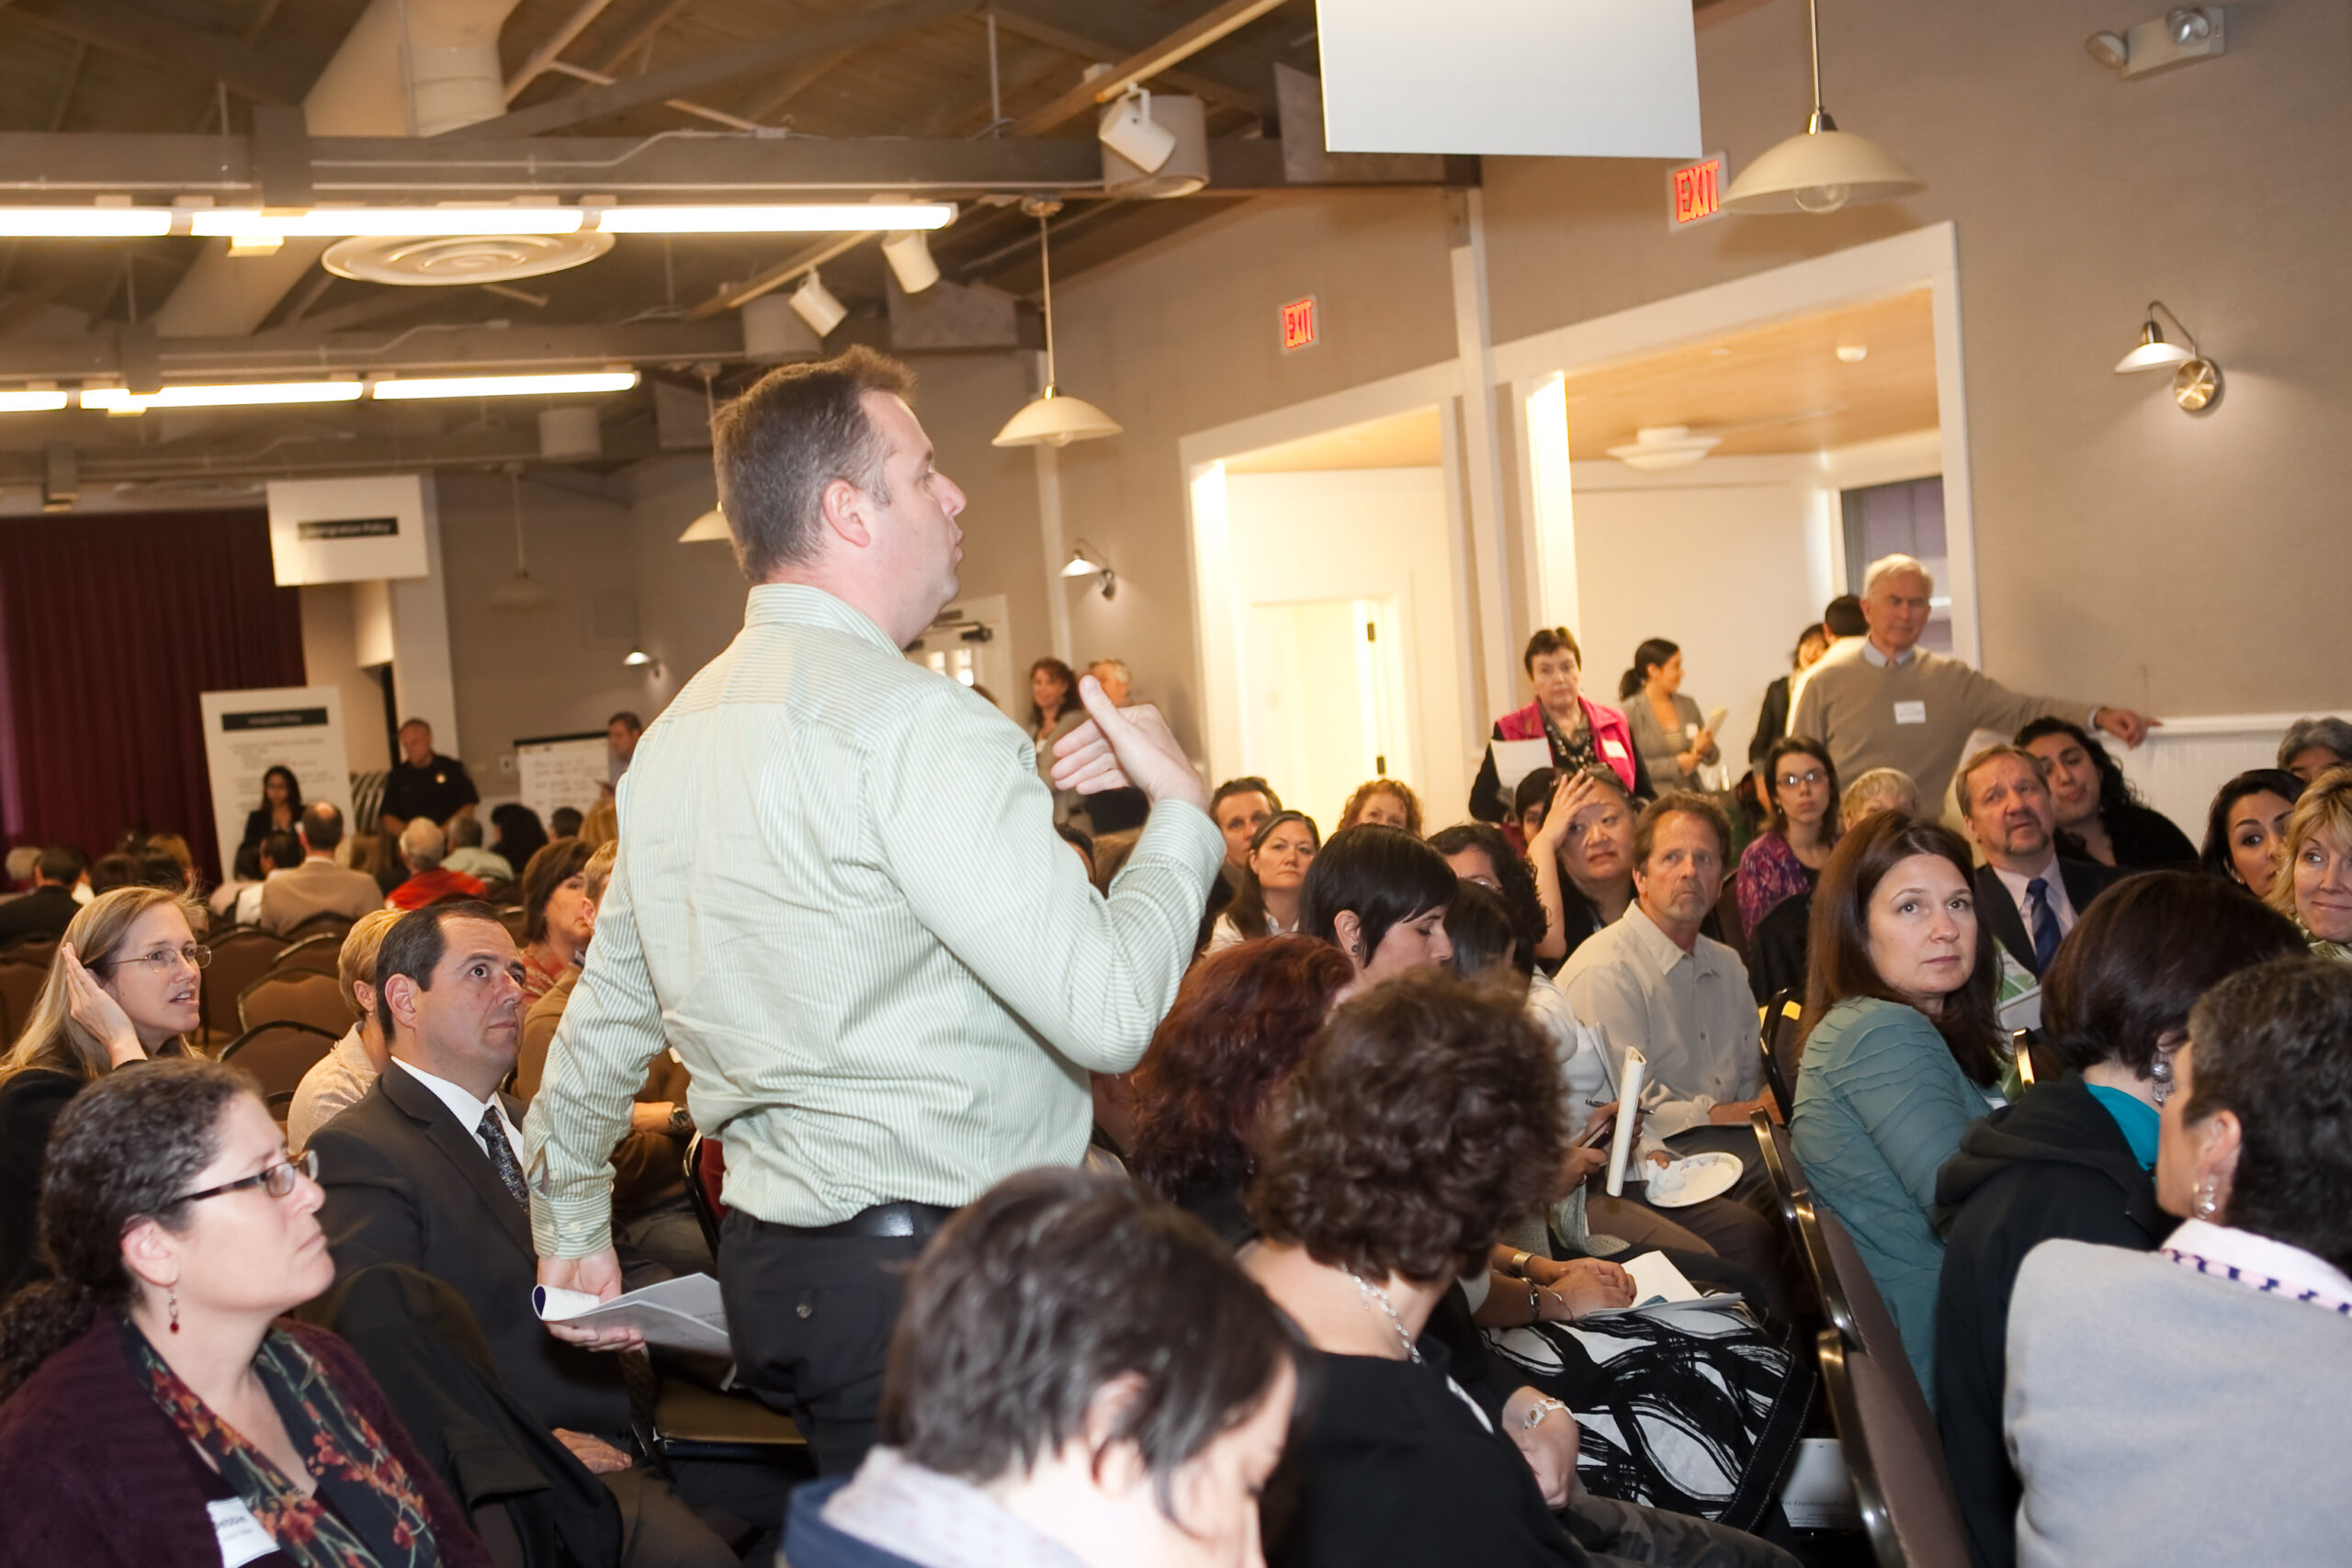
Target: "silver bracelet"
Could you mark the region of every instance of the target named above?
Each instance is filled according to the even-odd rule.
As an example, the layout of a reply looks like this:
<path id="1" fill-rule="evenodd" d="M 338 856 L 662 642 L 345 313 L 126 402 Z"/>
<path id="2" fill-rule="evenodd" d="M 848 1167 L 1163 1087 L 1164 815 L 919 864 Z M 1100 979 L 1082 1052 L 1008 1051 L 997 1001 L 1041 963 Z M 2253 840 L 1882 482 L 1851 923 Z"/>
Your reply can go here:
<path id="1" fill-rule="evenodd" d="M 1549 1413 L 1555 1410 L 1567 1415 L 1567 1408 L 1563 1402 L 1555 1398 L 1544 1397 L 1536 1401 L 1522 1418 L 1522 1430 L 1532 1430 L 1540 1426 Z"/>

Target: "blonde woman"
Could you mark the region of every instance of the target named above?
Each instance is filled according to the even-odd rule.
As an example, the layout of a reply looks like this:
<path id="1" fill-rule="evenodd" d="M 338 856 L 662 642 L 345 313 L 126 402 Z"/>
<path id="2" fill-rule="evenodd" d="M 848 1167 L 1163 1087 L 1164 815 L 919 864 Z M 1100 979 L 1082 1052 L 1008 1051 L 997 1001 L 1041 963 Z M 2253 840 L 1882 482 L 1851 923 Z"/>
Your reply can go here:
<path id="1" fill-rule="evenodd" d="M 165 889 L 141 886 L 115 889 L 94 899 L 68 924 L 26 1024 L 0 1067 L 0 1293 L 23 1281 L 32 1262 L 42 1165 L 51 1126 L 73 1097 L 119 1066 L 160 1055 L 194 1054 L 188 1037 L 199 1028 L 200 972 L 211 955 L 193 936 L 202 910 L 187 896 Z"/>
<path id="2" fill-rule="evenodd" d="M 2298 799 L 2285 828 L 2280 874 L 2274 877 L 2268 897 L 2271 906 L 2298 922 L 2317 956 L 2352 961 L 2352 766 L 2335 766 L 2315 775 Z"/>

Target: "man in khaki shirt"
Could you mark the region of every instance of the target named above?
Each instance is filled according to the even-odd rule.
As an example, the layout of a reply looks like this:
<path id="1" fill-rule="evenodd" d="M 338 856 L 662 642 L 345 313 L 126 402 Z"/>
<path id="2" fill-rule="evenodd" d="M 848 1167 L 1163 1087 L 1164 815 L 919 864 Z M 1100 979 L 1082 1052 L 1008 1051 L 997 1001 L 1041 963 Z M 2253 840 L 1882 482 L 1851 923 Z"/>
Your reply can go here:
<path id="1" fill-rule="evenodd" d="M 974 693 L 900 657 L 956 593 L 964 495 L 934 465 L 901 366 L 855 349 L 835 361 L 777 369 L 720 412 L 714 428 L 720 501 L 752 588 L 743 631 L 649 727 L 620 784 L 618 863 L 528 1119 L 526 1163 L 542 1282 L 611 1296 L 621 1283 L 611 1238 L 609 1157 L 651 1059 L 673 1047 L 691 1076 L 690 1114 L 725 1150 L 728 1209 L 718 1262 L 741 1382 L 800 1423 L 822 1471 L 849 1471 L 875 1440 L 883 1361 L 900 1292 L 896 1273 L 949 1213 L 1021 1168 L 1080 1160 L 1091 1121 L 1087 1073 L 1132 1067 L 1174 997 L 1223 848 L 1200 782 L 1155 711 L 1114 708 L 1091 677 L 1080 683 L 1090 721 L 1061 739 L 1051 784 L 1088 793 L 1132 785 L 1158 803 L 1110 897 L 1099 896 L 1057 835 L 1030 737 Z M 550 1327 L 564 1338 L 618 1346 L 631 1337 Z"/>

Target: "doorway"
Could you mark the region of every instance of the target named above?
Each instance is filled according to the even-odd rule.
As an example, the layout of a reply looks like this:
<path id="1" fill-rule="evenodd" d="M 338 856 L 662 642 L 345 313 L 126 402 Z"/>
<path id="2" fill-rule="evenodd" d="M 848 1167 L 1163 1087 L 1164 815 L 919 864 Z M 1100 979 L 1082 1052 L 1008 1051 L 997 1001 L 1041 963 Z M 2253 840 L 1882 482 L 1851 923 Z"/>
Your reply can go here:
<path id="1" fill-rule="evenodd" d="M 1253 604 L 1248 642 L 1252 770 L 1273 782 L 1288 806 L 1309 814 L 1326 832 L 1335 826 L 1349 794 L 1369 778 L 1416 776 L 1404 696 L 1396 599 L 1342 599 Z"/>
<path id="2" fill-rule="evenodd" d="M 982 694 L 1010 716 L 1017 718 L 1027 711 L 1029 693 L 1013 688 L 1005 594 L 995 594 L 960 600 L 944 607 L 922 635 L 903 650 L 909 660 Z"/>

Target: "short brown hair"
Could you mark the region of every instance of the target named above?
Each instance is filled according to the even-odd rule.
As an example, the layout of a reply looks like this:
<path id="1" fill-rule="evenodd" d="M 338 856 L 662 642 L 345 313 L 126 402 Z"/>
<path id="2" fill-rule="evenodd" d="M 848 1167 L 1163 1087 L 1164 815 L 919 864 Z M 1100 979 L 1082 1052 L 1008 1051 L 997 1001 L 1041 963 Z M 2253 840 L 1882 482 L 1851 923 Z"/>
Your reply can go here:
<path id="1" fill-rule="evenodd" d="M 1969 782 L 1974 773 L 1999 757 L 2010 757 L 2022 761 L 2047 786 L 2047 766 L 2041 760 L 2022 747 L 2006 741 L 1984 747 L 1968 758 L 1954 776 L 1953 784 L 1955 802 L 1963 818 L 1968 817 L 1972 809 Z"/>
<path id="2" fill-rule="evenodd" d="M 1964 840 L 1939 822 L 1914 819 L 1889 811 L 1869 815 L 1844 836 L 1823 868 L 1814 898 L 1808 932 L 1808 970 L 1804 1032 L 1808 1035 L 1833 1006 L 1851 998 L 1867 997 L 1910 1005 L 1880 976 L 1871 953 L 1869 908 L 1877 886 L 1900 863 L 1916 855 L 1934 855 L 1951 863 L 1973 894 L 1975 886 L 1972 856 Z M 2003 1035 L 1995 1009 L 1998 960 L 1989 920 L 1978 918 L 1973 967 L 1967 984 L 1951 994 L 1931 1020 L 1966 1076 L 1979 1085 L 1991 1085 L 1998 1076 Z"/>
<path id="3" fill-rule="evenodd" d="M 780 566 L 809 559 L 818 547 L 822 496 L 835 479 L 887 500 L 884 439 L 863 404 L 866 393 L 909 397 L 915 378 L 905 364 L 858 344 L 831 360 L 778 367 L 718 408 L 711 423 L 720 509 L 727 519 L 741 569 L 754 582 L 764 581 Z"/>
<path id="4" fill-rule="evenodd" d="M 1414 792 L 1400 781 L 1383 775 L 1365 782 L 1351 793 L 1344 806 L 1338 832 L 1356 825 L 1361 815 L 1374 796 L 1385 794 L 1396 798 L 1403 807 L 1407 818 L 1403 830 L 1418 838 L 1421 836 L 1423 820 L 1422 807 Z"/>
<path id="5" fill-rule="evenodd" d="M 544 942 L 548 933 L 547 908 L 554 893 L 570 878 L 582 874 L 594 850 L 580 837 L 566 837 L 551 840 L 535 852 L 522 872 L 521 893 L 525 916 L 525 942 Z"/>
<path id="6" fill-rule="evenodd" d="M 1249 1193 L 1250 1210 L 1267 1239 L 1303 1247 L 1316 1261 L 1376 1280 L 1393 1274 L 1421 1283 L 1449 1278 L 1491 1245 L 1507 1225 L 1546 1209 L 1559 1195 L 1566 1135 L 1559 1069 L 1547 1037 L 1508 992 L 1426 967 L 1387 981 L 1335 1010 L 1265 1120 L 1260 1142 L 1261 1170 Z"/>
<path id="7" fill-rule="evenodd" d="M 1657 826 L 1668 817 L 1679 814 L 1693 816 L 1706 821 L 1717 836 L 1719 854 L 1727 863 L 1730 852 L 1731 829 L 1728 816 L 1719 803 L 1708 796 L 1689 791 L 1668 791 L 1646 806 L 1638 817 L 1635 827 L 1633 857 L 1634 867 L 1645 869 L 1653 848 Z"/>
<path id="8" fill-rule="evenodd" d="M 1523 667 L 1532 675 L 1533 661 L 1537 657 L 1565 651 L 1576 659 L 1580 668 L 1583 662 L 1580 649 L 1573 634 L 1565 626 L 1539 628 L 1531 637 L 1523 653 Z"/>

